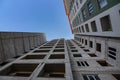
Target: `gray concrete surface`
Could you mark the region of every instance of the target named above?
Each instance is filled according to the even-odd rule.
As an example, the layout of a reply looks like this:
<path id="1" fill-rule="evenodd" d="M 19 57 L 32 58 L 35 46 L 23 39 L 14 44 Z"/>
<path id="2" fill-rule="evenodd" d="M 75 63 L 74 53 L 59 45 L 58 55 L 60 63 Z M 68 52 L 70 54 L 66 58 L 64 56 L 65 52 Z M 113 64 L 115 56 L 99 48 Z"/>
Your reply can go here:
<path id="1" fill-rule="evenodd" d="M 14 58 L 18 56 L 20 56 L 29 51 L 31 50 L 29 49 L 33 49 L 39 45 L 40 45 L 46 42 L 46 38 L 44 33 L 38 33 L 22 32 L 0 32 L 0 64 L 4 63 L 5 62 L 10 59 Z M 40 38 L 42 39 L 39 39 Z"/>

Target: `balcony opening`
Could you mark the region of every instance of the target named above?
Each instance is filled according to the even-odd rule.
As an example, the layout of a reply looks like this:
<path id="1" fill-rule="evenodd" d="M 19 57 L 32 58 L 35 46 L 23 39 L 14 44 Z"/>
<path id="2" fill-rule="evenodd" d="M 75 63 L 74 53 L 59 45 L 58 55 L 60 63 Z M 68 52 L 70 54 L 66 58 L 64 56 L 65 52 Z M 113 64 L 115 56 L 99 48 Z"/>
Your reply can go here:
<path id="1" fill-rule="evenodd" d="M 46 46 L 50 46 L 51 47 L 55 45 L 56 44 L 46 44 L 45 46 L 44 44 L 44 48 Z"/>
<path id="2" fill-rule="evenodd" d="M 120 80 L 120 74 L 111 74 L 118 80 Z"/>
<path id="3" fill-rule="evenodd" d="M 100 43 L 96 43 L 96 50 L 100 52 L 101 52 L 101 44 Z"/>
<path id="4" fill-rule="evenodd" d="M 83 34 L 85 32 L 84 27 L 85 26 L 81 26 Z"/>
<path id="5" fill-rule="evenodd" d="M 70 47 L 71 49 L 75 49 L 77 47 Z"/>
<path id="6" fill-rule="evenodd" d="M 82 49 L 86 52 L 89 52 L 91 50 L 87 49 Z"/>
<path id="7" fill-rule="evenodd" d="M 78 50 L 74 49 L 75 50 L 71 50 L 71 52 L 78 52 Z"/>
<path id="8" fill-rule="evenodd" d="M 58 43 L 57 46 L 64 46 L 64 42 L 62 45 L 62 43 Z"/>
<path id="9" fill-rule="evenodd" d="M 85 24 L 86 32 L 89 32 L 89 28 L 88 24 Z"/>
<path id="10" fill-rule="evenodd" d="M 49 59 L 64 59 L 65 57 L 65 55 L 63 54 L 53 54 L 51 55 L 50 55 Z"/>
<path id="11" fill-rule="evenodd" d="M 82 47 L 79 48 L 86 48 L 82 46 Z"/>
<path id="12" fill-rule="evenodd" d="M 105 61 L 96 61 L 102 66 L 112 66 L 110 64 Z"/>
<path id="13" fill-rule="evenodd" d="M 66 50 L 62 49 L 56 49 L 52 52 L 64 52 Z"/>
<path id="14" fill-rule="evenodd" d="M 85 40 L 85 45 L 87 45 L 87 40 Z"/>
<path id="15" fill-rule="evenodd" d="M 94 54 L 87 54 L 91 57 L 98 57 Z"/>
<path id="16" fill-rule="evenodd" d="M 111 23 L 110 18 L 110 16 L 108 15 L 103 17 L 99 20 L 101 21 L 102 31 L 112 31 Z"/>
<path id="17" fill-rule="evenodd" d="M 94 20 L 92 23 L 91 21 L 91 27 L 93 32 L 97 32 L 97 28 L 96 23 Z"/>
<path id="18" fill-rule="evenodd" d="M 82 43 L 84 43 L 84 39 L 82 39 Z"/>
<path id="19" fill-rule="evenodd" d="M 93 48 L 93 42 L 91 41 L 89 41 L 89 47 L 92 48 Z"/>
<path id="20" fill-rule="evenodd" d="M 47 55 L 28 55 L 23 58 L 21 59 L 42 59 Z"/>
<path id="21" fill-rule="evenodd" d="M 45 46 L 38 48 L 40 49 L 51 48 L 53 47 L 49 46 L 43 47 Z"/>
<path id="22" fill-rule="evenodd" d="M 73 44 L 69 44 L 70 48 L 71 47 L 75 46 Z"/>
<path id="23" fill-rule="evenodd" d="M 40 53 L 49 52 L 51 50 L 36 50 L 32 53 Z"/>
<path id="24" fill-rule="evenodd" d="M 10 62 L 2 62 L 0 65 L 1 66 L 3 66 L 9 63 Z"/>
<path id="25" fill-rule="evenodd" d="M 38 77 L 50 77 L 61 78 L 65 78 L 65 64 L 45 64 L 44 68 L 42 70 L 39 74 Z"/>
<path id="26" fill-rule="evenodd" d="M 82 55 L 80 54 L 73 54 L 74 57 L 82 57 Z"/>
<path id="27" fill-rule="evenodd" d="M 12 65 L 6 68 L 0 72 L 0 75 L 3 76 L 18 76 L 25 77 L 29 77 L 38 65 L 39 64 L 12 64 Z"/>
<path id="28" fill-rule="evenodd" d="M 57 46 L 54 48 L 64 48 L 64 46 Z"/>

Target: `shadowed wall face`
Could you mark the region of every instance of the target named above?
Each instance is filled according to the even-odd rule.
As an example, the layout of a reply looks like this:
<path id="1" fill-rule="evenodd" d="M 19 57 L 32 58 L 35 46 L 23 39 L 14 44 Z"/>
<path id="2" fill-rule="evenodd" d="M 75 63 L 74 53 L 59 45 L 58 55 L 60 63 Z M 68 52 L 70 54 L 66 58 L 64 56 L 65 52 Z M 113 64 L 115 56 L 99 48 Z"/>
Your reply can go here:
<path id="1" fill-rule="evenodd" d="M 9 61 L 9 59 L 16 58 L 33 49 L 37 47 L 46 42 L 46 38 L 44 33 L 36 33 L 20 32 L 0 32 L 0 46 L 1 44 L 0 49 L 0 64 L 2 64 L 4 62 Z"/>

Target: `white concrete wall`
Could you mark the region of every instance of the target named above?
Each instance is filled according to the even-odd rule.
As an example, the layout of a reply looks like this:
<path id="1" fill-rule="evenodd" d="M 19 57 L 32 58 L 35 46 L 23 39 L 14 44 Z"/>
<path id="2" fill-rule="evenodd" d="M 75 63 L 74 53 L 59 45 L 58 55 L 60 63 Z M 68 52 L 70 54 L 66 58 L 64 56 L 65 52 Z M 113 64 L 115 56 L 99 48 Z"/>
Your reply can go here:
<path id="1" fill-rule="evenodd" d="M 79 33 L 79 34 L 89 35 L 102 36 L 118 37 L 120 37 L 120 31 L 119 33 L 120 29 L 119 25 L 120 27 L 120 21 L 119 23 L 120 19 L 120 13 L 119 12 L 120 8 L 120 4 L 117 5 L 103 12 L 96 16 L 81 24 L 74 28 L 73 29 L 73 30 L 79 27 L 81 27 L 81 26 L 86 24 L 86 22 L 89 26 L 90 32 Z M 100 22 L 100 18 L 104 17 L 104 16 L 108 15 L 109 15 L 111 20 L 112 31 L 102 31 L 101 23 Z M 92 32 L 90 23 L 93 21 L 96 21 L 97 29 L 99 31 L 96 32 Z M 77 31 L 76 33 L 73 34 L 78 34 L 78 33 Z"/>

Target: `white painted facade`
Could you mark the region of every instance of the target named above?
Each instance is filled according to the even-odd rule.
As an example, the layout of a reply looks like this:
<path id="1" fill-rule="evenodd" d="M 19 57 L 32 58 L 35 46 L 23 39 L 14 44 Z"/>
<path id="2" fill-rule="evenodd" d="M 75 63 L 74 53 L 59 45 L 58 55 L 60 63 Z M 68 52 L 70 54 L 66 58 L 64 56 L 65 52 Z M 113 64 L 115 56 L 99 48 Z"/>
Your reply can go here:
<path id="1" fill-rule="evenodd" d="M 85 28 L 85 24 L 88 24 L 89 26 L 89 28 L 90 32 L 79 33 L 80 34 L 88 35 L 101 36 L 117 37 L 120 37 L 120 26 L 119 28 L 120 24 L 120 21 L 119 23 L 120 19 L 120 13 L 119 12 L 120 8 L 120 4 L 117 5 L 101 13 L 94 17 L 83 23 L 78 26 L 73 28 L 73 30 L 78 28 L 79 27 L 84 26 L 84 30 Z M 110 16 L 111 25 L 112 29 L 112 31 L 102 31 L 101 23 L 100 22 L 100 18 L 104 17 L 105 16 L 108 15 Z M 95 32 L 92 32 L 91 25 L 90 23 L 93 21 L 95 21 L 97 25 L 97 30 L 99 31 Z M 79 32 L 74 32 L 74 34 L 79 34 L 77 33 Z"/>

